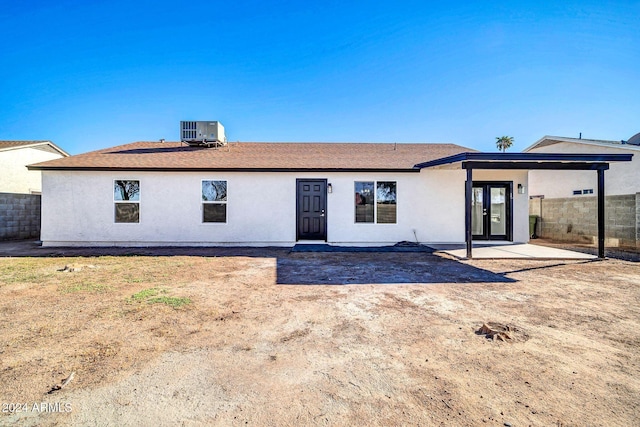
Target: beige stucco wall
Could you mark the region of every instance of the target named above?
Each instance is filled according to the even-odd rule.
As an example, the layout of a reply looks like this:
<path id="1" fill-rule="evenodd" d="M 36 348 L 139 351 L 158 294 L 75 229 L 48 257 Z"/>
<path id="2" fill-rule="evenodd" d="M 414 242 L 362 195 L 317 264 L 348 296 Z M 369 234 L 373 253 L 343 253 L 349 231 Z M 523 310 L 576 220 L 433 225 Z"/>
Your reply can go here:
<path id="1" fill-rule="evenodd" d="M 613 154 L 634 154 L 631 162 L 610 163 L 610 170 L 605 171 L 605 195 L 614 195 L 634 194 L 640 191 L 640 149 L 630 148 L 621 148 L 562 142 L 553 145 L 532 149 L 530 153 Z M 531 195 L 540 195 L 548 198 L 583 197 L 579 195 L 573 196 L 573 190 L 593 189 L 592 196 L 597 194 L 597 171 L 557 171 L 535 170 L 530 172 L 529 178 Z"/>
<path id="2" fill-rule="evenodd" d="M 34 148 L 27 147 L 8 150 L 0 151 L 0 192 L 26 194 L 39 193 L 42 187 L 40 171 L 30 171 L 25 167 L 27 165 L 63 157 L 61 155 Z"/>
<path id="3" fill-rule="evenodd" d="M 327 241 L 334 244 L 392 244 L 403 241 L 430 243 L 456 243 L 464 241 L 464 188 L 465 172 L 461 170 L 424 170 L 420 173 L 270 173 L 122 172 L 87 172 L 43 171 L 42 222 L 41 239 L 44 245 L 131 245 L 135 246 L 158 245 L 274 245 L 289 246 L 296 243 L 296 178 L 327 179 L 333 190 L 327 197 Z M 354 181 L 397 181 L 397 224 L 363 224 L 354 222 Z M 114 224 L 113 179 L 134 179 L 140 181 L 140 224 Z M 228 180 L 227 223 L 202 223 L 201 183 L 203 179 Z M 527 196 L 515 194 L 514 241 L 527 241 Z M 526 180 L 526 171 L 477 172 L 475 179 Z"/>

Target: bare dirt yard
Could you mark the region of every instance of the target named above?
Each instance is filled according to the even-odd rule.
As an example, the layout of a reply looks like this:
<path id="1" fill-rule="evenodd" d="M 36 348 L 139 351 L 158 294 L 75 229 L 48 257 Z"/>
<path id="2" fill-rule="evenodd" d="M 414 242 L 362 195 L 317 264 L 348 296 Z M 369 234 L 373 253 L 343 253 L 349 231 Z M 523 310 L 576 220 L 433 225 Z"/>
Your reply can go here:
<path id="1" fill-rule="evenodd" d="M 166 252 L 123 251 L 109 255 L 78 257 L 73 251 L 40 257 L 0 257 L 0 425 L 115 425 L 122 426 L 268 425 L 572 426 L 640 425 L 640 263 L 613 259 L 604 261 L 454 260 L 443 255 L 420 253 L 291 253 L 285 249 L 193 250 Z"/>

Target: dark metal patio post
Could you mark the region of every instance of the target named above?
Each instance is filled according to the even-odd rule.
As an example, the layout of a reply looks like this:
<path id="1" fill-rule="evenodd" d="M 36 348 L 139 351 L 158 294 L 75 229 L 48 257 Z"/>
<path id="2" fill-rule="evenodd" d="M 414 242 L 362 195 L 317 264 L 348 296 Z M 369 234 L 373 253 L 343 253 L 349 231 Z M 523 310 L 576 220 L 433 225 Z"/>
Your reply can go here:
<path id="1" fill-rule="evenodd" d="M 465 232 L 466 252 L 466 256 L 468 259 L 472 259 L 472 219 L 471 215 L 472 189 L 472 167 L 467 167 L 466 171 L 465 194 Z"/>
<path id="2" fill-rule="evenodd" d="M 598 257 L 602 260 L 605 256 L 605 189 L 604 168 L 597 168 L 598 185 L 597 206 L 598 216 Z"/>

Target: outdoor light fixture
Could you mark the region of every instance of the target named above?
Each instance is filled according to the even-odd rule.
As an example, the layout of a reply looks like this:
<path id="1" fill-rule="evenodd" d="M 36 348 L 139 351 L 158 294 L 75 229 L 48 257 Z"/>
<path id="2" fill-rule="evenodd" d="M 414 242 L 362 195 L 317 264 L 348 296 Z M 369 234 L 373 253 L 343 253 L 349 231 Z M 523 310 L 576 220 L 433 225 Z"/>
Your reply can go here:
<path id="1" fill-rule="evenodd" d="M 327 187 L 327 191 L 328 193 L 332 193 L 332 184 L 330 183 L 328 183 Z"/>
<path id="2" fill-rule="evenodd" d="M 518 184 L 517 187 L 518 194 L 524 194 L 525 192 L 525 186 L 521 185 L 523 184 Z"/>

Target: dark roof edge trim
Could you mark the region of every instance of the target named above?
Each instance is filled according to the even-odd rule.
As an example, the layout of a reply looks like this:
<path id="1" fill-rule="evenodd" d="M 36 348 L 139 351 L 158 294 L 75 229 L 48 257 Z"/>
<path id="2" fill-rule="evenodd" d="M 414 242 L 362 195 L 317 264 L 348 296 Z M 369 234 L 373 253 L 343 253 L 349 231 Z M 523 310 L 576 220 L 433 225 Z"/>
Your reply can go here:
<path id="1" fill-rule="evenodd" d="M 595 162 L 492 162 L 466 161 L 462 163 L 462 169 L 506 170 L 609 170 L 609 163 Z"/>
<path id="2" fill-rule="evenodd" d="M 631 161 L 633 154 L 577 154 L 555 153 L 479 153 L 467 152 L 417 164 L 414 167 L 419 169 L 466 161 L 505 162 L 598 162 L 608 162 Z"/>
<path id="3" fill-rule="evenodd" d="M 152 172 L 249 172 L 369 172 L 392 173 L 419 173 L 420 169 L 415 167 L 406 169 L 398 168 L 393 169 L 373 168 L 183 168 L 175 167 L 171 168 L 155 167 L 56 167 L 28 165 L 28 170 L 55 171 L 129 171 Z"/>

